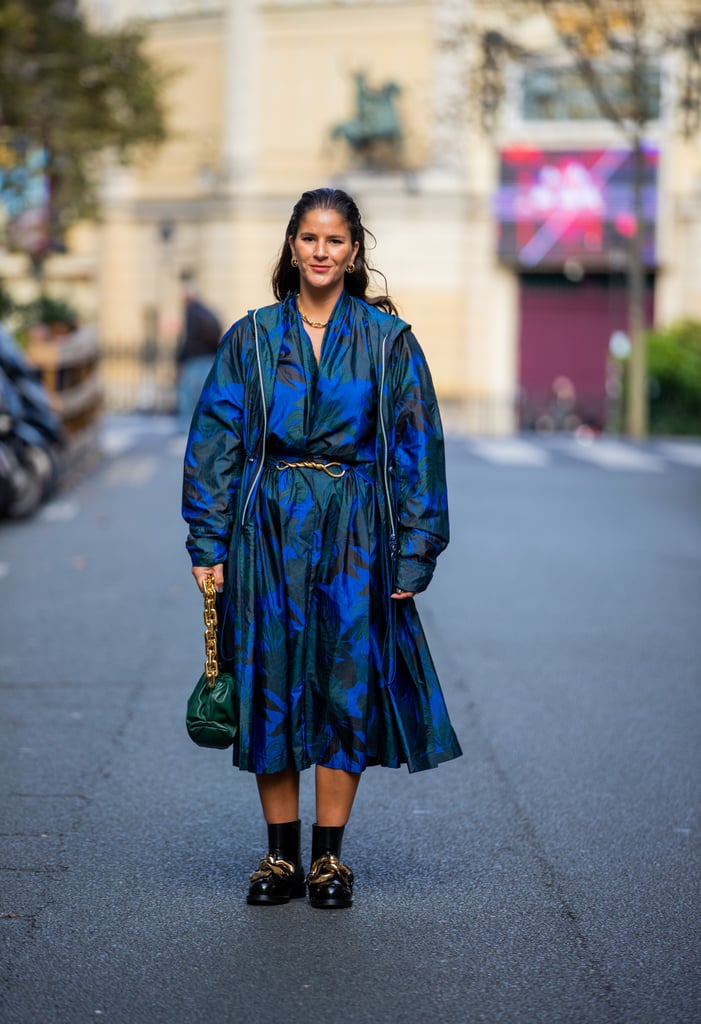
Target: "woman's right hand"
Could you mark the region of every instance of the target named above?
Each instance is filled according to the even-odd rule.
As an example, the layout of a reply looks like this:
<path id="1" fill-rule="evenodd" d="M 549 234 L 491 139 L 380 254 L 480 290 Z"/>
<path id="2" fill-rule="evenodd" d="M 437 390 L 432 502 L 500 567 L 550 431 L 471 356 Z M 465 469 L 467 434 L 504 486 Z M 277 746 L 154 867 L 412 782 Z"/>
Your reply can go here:
<path id="1" fill-rule="evenodd" d="M 217 592 L 223 591 L 224 581 L 224 568 L 222 563 L 212 566 L 192 566 L 192 573 L 200 590 L 203 591 L 204 585 L 204 579 L 208 576 L 212 576 L 214 580 L 215 588 Z"/>

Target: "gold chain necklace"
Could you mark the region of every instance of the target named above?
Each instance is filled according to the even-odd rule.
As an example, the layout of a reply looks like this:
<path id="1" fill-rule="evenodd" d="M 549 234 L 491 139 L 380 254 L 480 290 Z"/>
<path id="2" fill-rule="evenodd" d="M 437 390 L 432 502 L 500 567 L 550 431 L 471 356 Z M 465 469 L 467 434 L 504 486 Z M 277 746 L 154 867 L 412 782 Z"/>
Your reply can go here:
<path id="1" fill-rule="evenodd" d="M 324 328 L 328 325 L 328 321 L 326 322 L 321 322 L 315 321 L 306 316 L 298 305 L 298 310 L 301 317 L 304 322 L 308 325 L 314 328 Z"/>

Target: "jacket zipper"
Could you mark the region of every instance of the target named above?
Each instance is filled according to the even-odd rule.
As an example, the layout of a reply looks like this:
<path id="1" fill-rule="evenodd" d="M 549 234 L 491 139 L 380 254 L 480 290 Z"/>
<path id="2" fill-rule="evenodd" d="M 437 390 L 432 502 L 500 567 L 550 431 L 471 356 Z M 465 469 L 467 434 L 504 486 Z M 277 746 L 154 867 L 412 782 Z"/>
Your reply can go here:
<path id="1" fill-rule="evenodd" d="M 394 554 L 396 543 L 395 523 L 392 505 L 392 499 L 389 482 L 389 468 L 388 464 L 389 448 L 383 406 L 385 379 L 385 366 L 386 362 L 385 347 L 388 335 L 387 333 L 382 340 L 381 351 L 381 362 L 379 408 L 380 423 L 384 446 L 383 461 L 383 474 L 386 500 L 390 524 L 390 551 Z"/>
<path id="2" fill-rule="evenodd" d="M 256 317 L 257 309 L 253 312 L 254 335 L 254 339 L 258 371 L 264 422 L 263 427 L 262 449 L 261 454 L 260 464 L 249 489 L 243 508 L 241 519 L 241 527 L 244 524 L 249 503 L 254 490 L 257 484 L 263 469 L 265 458 L 267 430 L 267 413 L 265 397 L 263 373 L 259 347 L 258 330 Z"/>

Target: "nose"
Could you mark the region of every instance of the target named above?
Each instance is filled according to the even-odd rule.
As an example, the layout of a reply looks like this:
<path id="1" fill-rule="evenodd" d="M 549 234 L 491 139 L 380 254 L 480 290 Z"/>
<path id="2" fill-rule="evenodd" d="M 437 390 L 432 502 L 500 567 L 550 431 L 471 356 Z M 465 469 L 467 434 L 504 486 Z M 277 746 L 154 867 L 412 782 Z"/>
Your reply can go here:
<path id="1" fill-rule="evenodd" d="M 317 239 L 314 249 L 314 254 L 315 258 L 325 259 L 327 254 L 326 251 L 326 243 L 321 239 Z"/>

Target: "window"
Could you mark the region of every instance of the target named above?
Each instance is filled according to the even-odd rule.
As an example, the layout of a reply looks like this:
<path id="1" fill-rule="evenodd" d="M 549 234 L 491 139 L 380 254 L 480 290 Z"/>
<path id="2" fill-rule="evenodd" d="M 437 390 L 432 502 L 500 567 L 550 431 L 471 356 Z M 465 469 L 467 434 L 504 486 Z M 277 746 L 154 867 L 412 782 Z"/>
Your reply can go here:
<path id="1" fill-rule="evenodd" d="M 520 94 L 521 117 L 525 121 L 596 121 L 604 118 L 590 87 L 576 68 L 563 66 L 541 64 L 522 69 Z M 633 110 L 634 102 L 630 86 L 630 73 L 628 69 L 610 67 L 606 69 L 599 69 L 606 93 L 610 98 L 615 108 L 626 118 Z M 658 68 L 648 68 L 645 77 L 645 108 L 646 120 L 657 120 L 660 115 L 661 91 L 661 74 Z"/>

